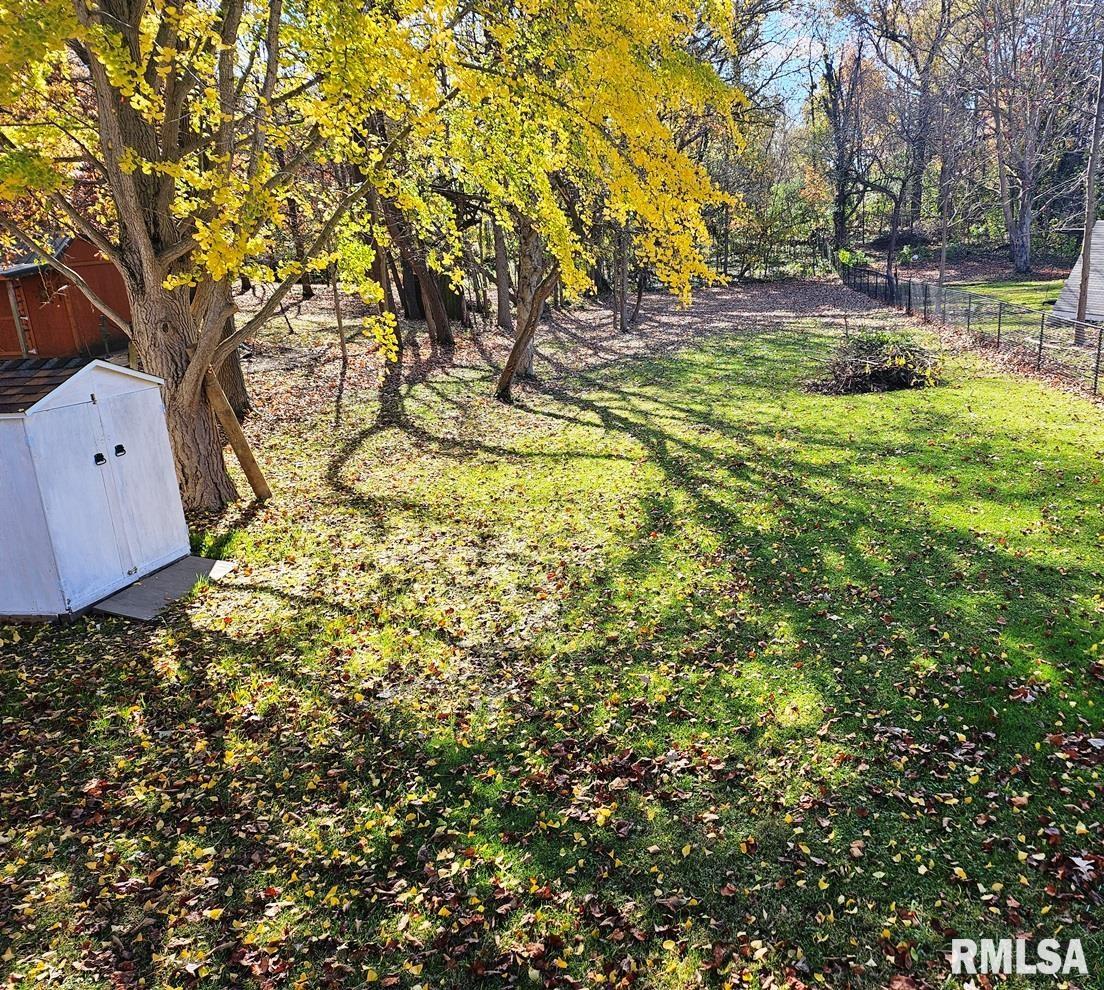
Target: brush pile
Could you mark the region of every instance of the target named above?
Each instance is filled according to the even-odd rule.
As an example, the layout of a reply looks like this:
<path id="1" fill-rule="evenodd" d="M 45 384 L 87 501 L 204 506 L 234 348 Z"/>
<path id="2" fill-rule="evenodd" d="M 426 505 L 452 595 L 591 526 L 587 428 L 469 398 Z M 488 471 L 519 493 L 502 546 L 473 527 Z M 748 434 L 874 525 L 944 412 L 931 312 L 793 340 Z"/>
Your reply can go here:
<path id="1" fill-rule="evenodd" d="M 938 354 L 908 336 L 882 332 L 864 334 L 844 341 L 826 364 L 823 375 L 809 384 L 810 391 L 832 395 L 864 394 L 934 386 L 942 383 L 943 362 Z"/>

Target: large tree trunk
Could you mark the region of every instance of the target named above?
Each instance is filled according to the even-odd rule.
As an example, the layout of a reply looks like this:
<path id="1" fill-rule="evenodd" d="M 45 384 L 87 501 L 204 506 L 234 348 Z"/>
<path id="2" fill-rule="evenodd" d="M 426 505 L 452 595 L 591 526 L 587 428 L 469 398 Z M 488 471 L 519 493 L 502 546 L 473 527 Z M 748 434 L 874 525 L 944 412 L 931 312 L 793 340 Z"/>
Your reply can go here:
<path id="1" fill-rule="evenodd" d="M 509 261 L 505 236 L 498 222 L 493 222 L 493 233 L 495 256 L 495 273 L 497 297 L 496 312 L 497 326 L 507 332 L 513 332 L 513 322 L 510 295 L 511 286 Z"/>
<path id="2" fill-rule="evenodd" d="M 191 400 L 180 386 L 190 360 L 189 349 L 196 336 L 187 289 L 165 290 L 157 286 L 149 293 L 135 293 L 131 299 L 133 339 L 143 368 L 149 373 L 165 380 L 167 422 L 185 509 L 191 512 L 211 512 L 220 510 L 238 495 L 224 463 L 222 442 L 213 413 L 202 390 Z"/>
<path id="3" fill-rule="evenodd" d="M 1030 202 L 1025 203 L 1021 201 L 1020 210 L 1018 214 L 1009 226 L 1009 234 L 1011 257 L 1015 271 L 1022 274 L 1031 272 L 1031 230 L 1032 212 Z"/>

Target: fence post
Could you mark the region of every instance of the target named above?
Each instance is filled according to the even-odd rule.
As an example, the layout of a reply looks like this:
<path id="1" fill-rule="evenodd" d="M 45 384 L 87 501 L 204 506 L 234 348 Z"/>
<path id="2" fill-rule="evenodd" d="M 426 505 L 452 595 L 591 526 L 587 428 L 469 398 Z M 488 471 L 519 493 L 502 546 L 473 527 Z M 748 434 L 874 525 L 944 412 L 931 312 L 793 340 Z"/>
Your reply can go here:
<path id="1" fill-rule="evenodd" d="M 1102 347 L 1104 344 L 1104 324 L 1098 330 L 1098 338 L 1094 371 L 1093 386 L 1093 394 L 1097 396 L 1098 392 Z"/>
<path id="2" fill-rule="evenodd" d="M 910 277 L 908 281 L 907 302 L 907 315 L 913 315 L 912 294 L 912 286 L 913 288 L 912 278 Z"/>
<path id="3" fill-rule="evenodd" d="M 970 293 L 966 293 L 966 324 L 967 334 L 970 335 L 972 331 L 972 297 Z"/>
<path id="4" fill-rule="evenodd" d="M 999 352 L 1001 345 L 1002 328 L 1003 318 L 1003 301 L 998 301 L 998 316 L 996 340 L 996 348 Z"/>
<path id="5" fill-rule="evenodd" d="M 1046 314 L 1042 313 L 1040 320 L 1040 331 L 1037 358 L 1036 369 L 1037 370 L 1041 369 L 1041 365 L 1043 350 L 1045 325 L 1046 321 Z"/>

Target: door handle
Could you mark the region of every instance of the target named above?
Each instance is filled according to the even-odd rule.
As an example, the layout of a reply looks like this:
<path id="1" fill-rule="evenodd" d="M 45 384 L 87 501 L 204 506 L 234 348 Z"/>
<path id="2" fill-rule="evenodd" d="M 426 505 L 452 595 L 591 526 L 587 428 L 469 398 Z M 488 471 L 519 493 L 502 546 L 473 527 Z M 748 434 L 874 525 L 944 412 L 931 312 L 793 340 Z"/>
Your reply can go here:
<path id="1" fill-rule="evenodd" d="M 126 452 L 125 446 L 122 444 L 117 444 L 114 449 L 115 456 L 118 457 L 124 456 Z"/>
<path id="2" fill-rule="evenodd" d="M 94 462 L 97 466 L 101 466 L 105 464 L 107 460 L 105 455 L 101 452 L 97 452 L 94 456 Z"/>

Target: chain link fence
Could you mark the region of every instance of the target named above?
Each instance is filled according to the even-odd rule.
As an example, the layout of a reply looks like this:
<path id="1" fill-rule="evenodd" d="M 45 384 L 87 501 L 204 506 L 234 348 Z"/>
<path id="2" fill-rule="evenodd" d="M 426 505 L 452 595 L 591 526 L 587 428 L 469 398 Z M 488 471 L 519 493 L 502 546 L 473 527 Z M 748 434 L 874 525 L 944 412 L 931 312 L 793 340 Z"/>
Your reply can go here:
<path id="1" fill-rule="evenodd" d="M 1053 313 L 1005 302 L 993 297 L 919 280 L 893 277 L 868 267 L 843 265 L 837 261 L 835 267 L 845 285 L 877 301 L 918 317 L 963 331 L 975 346 L 1008 354 L 1022 363 L 1072 386 L 1099 395 L 1101 387 L 1101 365 L 1104 326 L 1061 317 Z"/>

